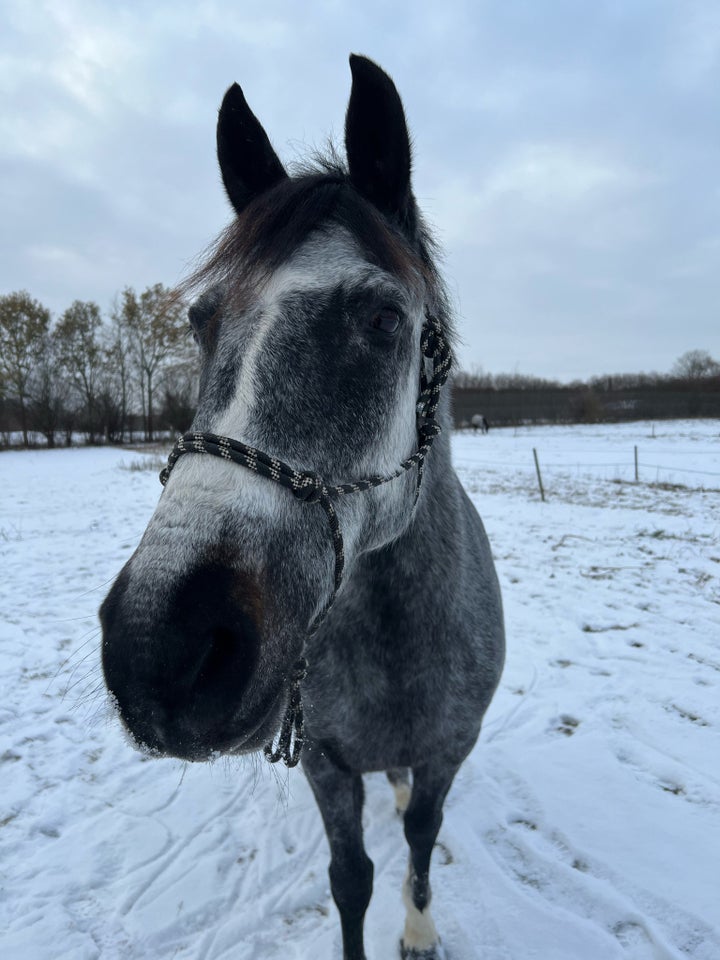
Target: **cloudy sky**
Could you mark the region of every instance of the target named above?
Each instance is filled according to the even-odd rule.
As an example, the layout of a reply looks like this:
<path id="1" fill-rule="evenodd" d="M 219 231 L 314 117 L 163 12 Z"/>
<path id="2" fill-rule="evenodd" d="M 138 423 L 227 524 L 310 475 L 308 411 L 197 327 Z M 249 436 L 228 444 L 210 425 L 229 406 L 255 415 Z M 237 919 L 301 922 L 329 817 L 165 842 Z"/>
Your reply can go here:
<path id="1" fill-rule="evenodd" d="M 415 192 L 446 251 L 446 270 L 460 319 L 462 366 L 570 379 L 608 372 L 667 370 L 683 351 L 700 347 L 720 358 L 720 4 L 715 0 L 377 0 L 134 2 L 95 0 L 2 0 L 0 7 L 0 245 L 0 293 L 23 288 L 59 314 L 75 299 L 95 299 L 105 311 L 122 287 L 175 282 L 230 217 L 213 156 L 216 111 L 227 85 L 238 80 L 283 160 L 292 161 L 331 135 L 341 138 L 350 80 L 347 56 L 352 50 L 373 57 L 394 77 L 404 101 L 415 144 Z"/>

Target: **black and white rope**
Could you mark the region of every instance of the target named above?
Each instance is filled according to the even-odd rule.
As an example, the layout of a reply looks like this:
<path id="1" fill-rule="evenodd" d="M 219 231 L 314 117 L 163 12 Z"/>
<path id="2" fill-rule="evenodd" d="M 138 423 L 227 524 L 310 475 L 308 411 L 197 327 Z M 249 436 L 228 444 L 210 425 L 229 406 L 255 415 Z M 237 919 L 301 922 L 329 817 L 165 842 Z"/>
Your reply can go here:
<path id="1" fill-rule="evenodd" d="M 427 312 L 421 339 L 420 392 L 416 406 L 417 418 L 418 448 L 412 455 L 401 462 L 396 470 L 386 475 L 375 475 L 347 483 L 331 485 L 311 471 L 300 471 L 278 459 L 240 441 L 206 432 L 186 433 L 177 440 L 160 475 L 160 481 L 164 486 L 180 456 L 189 453 L 209 454 L 240 465 L 285 487 L 298 499 L 307 503 L 318 503 L 326 514 L 335 556 L 332 594 L 327 603 L 309 626 L 309 637 L 315 633 L 331 608 L 341 584 L 344 568 L 344 542 L 333 500 L 338 497 L 367 491 L 396 479 L 414 467 L 418 469 L 416 499 L 422 482 L 425 459 L 441 429 L 436 416 L 442 388 L 448 377 L 452 362 L 450 347 L 438 319 Z M 303 716 L 300 687 L 307 670 L 307 662 L 302 656 L 296 665 L 290 687 L 290 700 L 276 746 L 267 745 L 264 753 L 272 763 L 282 758 L 288 767 L 298 763 L 303 740 Z"/>

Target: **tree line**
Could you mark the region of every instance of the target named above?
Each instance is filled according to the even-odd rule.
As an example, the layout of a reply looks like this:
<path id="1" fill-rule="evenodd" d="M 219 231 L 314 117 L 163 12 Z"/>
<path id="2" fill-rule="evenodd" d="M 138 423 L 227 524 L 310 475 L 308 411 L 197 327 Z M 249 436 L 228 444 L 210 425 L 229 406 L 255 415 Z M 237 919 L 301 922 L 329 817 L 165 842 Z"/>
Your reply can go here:
<path id="1" fill-rule="evenodd" d="M 88 443 L 119 443 L 155 439 L 159 433 L 177 434 L 187 430 L 193 418 L 197 393 L 197 355 L 187 323 L 184 304 L 175 292 L 158 283 L 139 293 L 127 286 L 105 316 L 94 301 L 75 301 L 53 322 L 50 311 L 24 290 L 0 296 L 0 446 L 32 445 L 40 434 L 48 446 L 71 442 L 82 434 Z M 720 364 L 704 350 L 691 350 L 681 356 L 668 374 L 633 374 L 607 375 L 569 384 L 527 375 L 459 371 L 454 375 L 453 394 L 456 426 L 465 426 L 479 412 L 495 423 L 561 422 L 652 417 L 720 416 Z"/>
<path id="2" fill-rule="evenodd" d="M 159 431 L 183 432 L 191 423 L 196 399 L 196 352 L 189 332 L 184 305 L 171 290 L 158 283 L 138 293 L 131 287 L 125 288 L 105 317 L 95 302 L 75 300 L 54 322 L 48 309 L 24 290 L 0 296 L 0 443 L 9 447 L 14 436 L 21 436 L 23 445 L 29 447 L 39 433 L 50 447 L 71 442 L 74 435 L 83 434 L 89 443 L 153 440 Z"/>
<path id="3" fill-rule="evenodd" d="M 478 369 L 472 372 L 459 370 L 454 377 L 454 384 L 457 389 L 478 389 L 497 390 L 516 389 L 520 390 L 565 389 L 586 387 L 598 389 L 612 389 L 646 387 L 676 380 L 700 381 L 720 377 L 720 364 L 706 350 L 694 349 L 681 354 L 668 373 L 631 373 L 595 376 L 586 381 L 577 380 L 570 383 L 563 383 L 552 379 L 516 373 L 504 373 L 494 374 Z"/>

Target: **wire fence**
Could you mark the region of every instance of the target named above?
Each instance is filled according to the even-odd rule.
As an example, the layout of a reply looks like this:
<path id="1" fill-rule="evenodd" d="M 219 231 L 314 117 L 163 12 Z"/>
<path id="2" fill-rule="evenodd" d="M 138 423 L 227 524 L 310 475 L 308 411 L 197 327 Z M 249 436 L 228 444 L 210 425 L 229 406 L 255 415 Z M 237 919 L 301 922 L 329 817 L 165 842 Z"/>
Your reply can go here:
<path id="1" fill-rule="evenodd" d="M 465 445 L 459 453 L 459 467 L 474 470 L 489 468 L 518 471 L 535 476 L 542 501 L 552 497 L 553 480 L 581 474 L 595 480 L 607 480 L 645 485 L 684 486 L 710 492 L 720 492 L 720 469 L 704 469 L 695 465 L 686 466 L 676 462 L 681 459 L 702 463 L 709 457 L 708 467 L 720 466 L 720 450 L 692 450 L 682 449 L 663 451 L 667 459 L 655 449 L 652 460 L 644 459 L 642 449 L 637 445 L 627 449 L 627 459 L 620 459 L 617 449 L 608 455 L 599 454 L 595 456 L 586 449 L 555 450 L 550 453 L 537 447 L 514 449 L 506 459 L 483 456 L 481 450 L 470 450 Z"/>

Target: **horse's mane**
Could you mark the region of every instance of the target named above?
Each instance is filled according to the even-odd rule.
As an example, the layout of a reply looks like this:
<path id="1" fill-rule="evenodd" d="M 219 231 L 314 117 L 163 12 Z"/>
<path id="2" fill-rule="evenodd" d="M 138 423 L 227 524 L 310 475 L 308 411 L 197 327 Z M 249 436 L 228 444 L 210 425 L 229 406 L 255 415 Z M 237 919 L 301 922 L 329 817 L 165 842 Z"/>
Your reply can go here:
<path id="1" fill-rule="evenodd" d="M 290 259 L 310 235 L 335 224 L 345 228 L 356 241 L 369 261 L 406 281 L 422 278 L 426 287 L 426 300 L 430 309 L 441 317 L 447 330 L 450 324 L 447 296 L 436 265 L 438 251 L 412 200 L 411 226 L 396 227 L 359 194 L 352 183 L 347 169 L 332 147 L 327 154 L 315 156 L 310 164 L 294 167 L 292 175 L 257 197 L 233 220 L 206 252 L 200 264 L 182 284 L 181 293 L 186 297 L 214 285 L 221 285 L 237 306 L 242 307 L 249 292 Z"/>

